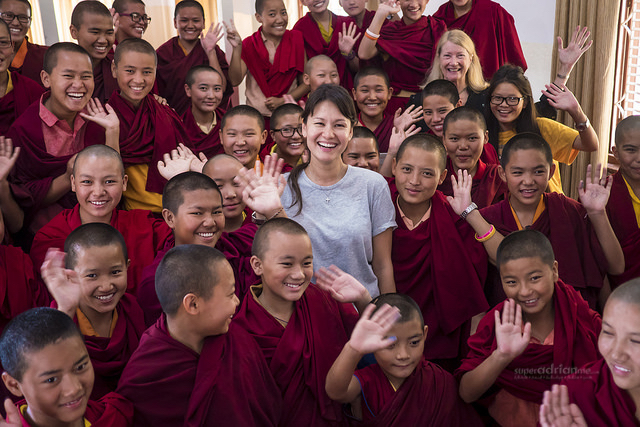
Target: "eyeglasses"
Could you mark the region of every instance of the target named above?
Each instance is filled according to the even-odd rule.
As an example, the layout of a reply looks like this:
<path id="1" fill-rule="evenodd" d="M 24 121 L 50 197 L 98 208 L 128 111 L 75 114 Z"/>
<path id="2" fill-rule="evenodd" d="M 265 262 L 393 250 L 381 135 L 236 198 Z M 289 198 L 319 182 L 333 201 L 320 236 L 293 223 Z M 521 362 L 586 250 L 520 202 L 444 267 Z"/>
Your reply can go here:
<path id="1" fill-rule="evenodd" d="M 275 129 L 272 131 L 276 132 L 280 132 L 281 133 L 283 137 L 292 137 L 297 132 L 302 138 L 302 125 L 297 126 L 299 127 L 287 127 L 279 129 Z"/>
<path id="2" fill-rule="evenodd" d="M 13 48 L 13 42 L 9 40 L 0 40 L 0 49 L 4 49 Z"/>
<path id="3" fill-rule="evenodd" d="M 14 19 L 17 18 L 19 22 L 23 24 L 27 24 L 31 22 L 31 17 L 27 15 L 15 15 L 14 13 L 10 12 L 1 12 L 0 16 L 5 22 L 9 23 L 13 22 Z"/>
<path id="4" fill-rule="evenodd" d="M 138 13 L 135 12 L 131 13 L 120 13 L 119 16 L 129 16 L 133 22 L 143 22 L 148 24 L 151 20 L 151 17 L 147 15 L 142 15 Z"/>
<path id="5" fill-rule="evenodd" d="M 495 96 L 491 96 L 490 101 L 490 103 L 497 106 L 501 105 L 505 100 L 508 106 L 515 106 L 519 104 L 521 101 L 525 99 L 525 97 L 516 97 L 512 96 L 508 97 Z"/>

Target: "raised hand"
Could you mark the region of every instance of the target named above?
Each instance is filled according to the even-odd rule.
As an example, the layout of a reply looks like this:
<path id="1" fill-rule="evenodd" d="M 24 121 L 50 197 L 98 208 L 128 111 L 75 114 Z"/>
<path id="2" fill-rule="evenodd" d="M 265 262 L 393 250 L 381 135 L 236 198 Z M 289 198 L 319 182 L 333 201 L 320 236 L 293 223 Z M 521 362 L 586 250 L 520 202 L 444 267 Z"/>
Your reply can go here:
<path id="1" fill-rule="evenodd" d="M 407 138 L 420 132 L 420 128 L 414 125 L 410 125 L 407 129 L 398 128 L 394 126 L 389 142 L 389 146 L 388 153 L 396 153 L 398 149 L 402 143 Z"/>
<path id="2" fill-rule="evenodd" d="M 583 27 L 577 26 L 573 33 L 570 41 L 566 48 L 563 48 L 563 41 L 561 37 L 557 37 L 558 49 L 558 59 L 561 64 L 569 69 L 569 72 L 584 53 L 591 47 L 593 40 L 589 40 L 590 32 L 587 27 Z"/>
<path id="3" fill-rule="evenodd" d="M 322 289 L 330 293 L 335 300 L 344 303 L 350 303 L 364 301 L 368 302 L 372 299 L 366 288 L 357 280 L 352 276 L 346 273 L 333 264 L 328 268 L 321 267 L 316 273 L 316 285 Z"/>
<path id="4" fill-rule="evenodd" d="M 202 173 L 204 167 L 208 160 L 205 154 L 201 152 L 200 152 L 196 158 L 195 154 L 191 162 L 190 166 L 190 170 L 196 172 Z M 186 146 L 185 148 L 190 151 Z"/>
<path id="5" fill-rule="evenodd" d="M 181 143 L 176 149 L 171 150 L 171 152 L 163 154 L 163 161 L 158 161 L 158 170 L 161 175 L 164 178 L 168 180 L 181 173 L 189 171 L 193 160 L 195 156 L 188 148 Z"/>
<path id="6" fill-rule="evenodd" d="M 403 112 L 401 108 L 396 111 L 394 115 L 394 119 L 393 123 L 395 128 L 399 129 L 406 130 L 413 124 L 421 120 L 423 116 L 423 108 L 420 106 L 411 105 Z"/>
<path id="7" fill-rule="evenodd" d="M 362 34 L 357 32 L 357 25 L 353 22 L 350 23 L 348 28 L 346 27 L 346 23 L 343 22 L 342 30 L 339 34 L 339 39 L 338 44 L 341 54 L 348 55 L 352 52 L 356 42 Z"/>
<path id="8" fill-rule="evenodd" d="M 223 22 L 226 32 L 226 36 L 227 40 L 232 47 L 234 49 L 242 45 L 242 39 L 236 29 L 232 18 L 229 23 Z"/>
<path id="9" fill-rule="evenodd" d="M 399 13 L 401 10 L 399 3 L 395 0 L 386 0 L 388 1 L 381 2 L 378 6 L 376 13 L 383 13 L 385 16 L 392 15 Z"/>
<path id="10" fill-rule="evenodd" d="M 277 108 L 285 103 L 285 101 L 284 97 L 278 97 L 272 96 L 274 97 L 270 97 L 265 100 L 265 105 L 270 111 L 274 111 Z"/>
<path id="11" fill-rule="evenodd" d="M 457 180 L 455 175 L 451 175 L 451 179 L 454 196 L 447 196 L 447 199 L 454 212 L 459 215 L 466 210 L 472 202 L 471 195 L 472 179 L 467 170 L 463 170 L 459 169 L 457 175 Z"/>
<path id="12" fill-rule="evenodd" d="M 269 219 L 276 215 L 282 211 L 282 206 L 280 198 L 286 186 L 286 179 L 281 175 L 281 171 L 284 164 L 284 159 L 278 159 L 277 154 L 273 154 L 265 158 L 262 175 L 261 176 L 255 171 L 260 170 L 261 165 L 259 159 L 254 169 L 250 170 L 242 168 L 238 173 L 234 181 L 243 187 L 242 198 L 249 208 Z"/>
<path id="13" fill-rule="evenodd" d="M 520 305 L 516 304 L 515 300 L 510 298 L 503 306 L 502 321 L 500 318 L 500 314 L 498 310 L 494 310 L 495 320 L 495 330 L 497 345 L 497 351 L 502 355 L 512 360 L 518 356 L 525 350 L 529 343 L 531 334 L 531 324 L 527 323 L 523 330 L 522 323 L 522 310 Z"/>
<path id="14" fill-rule="evenodd" d="M 540 407 L 540 423 L 542 427 L 587 427 L 587 423 L 579 407 L 575 404 L 570 404 L 567 386 L 554 384 L 552 389 L 544 392 L 542 405 Z"/>
<path id="15" fill-rule="evenodd" d="M 99 99 L 93 98 L 87 103 L 86 112 L 79 112 L 80 116 L 85 119 L 94 122 L 107 130 L 119 130 L 119 120 L 117 115 L 113 108 L 108 103 L 103 107 Z"/>
<path id="16" fill-rule="evenodd" d="M 370 304 L 364 310 L 355 326 L 350 339 L 349 344 L 353 349 L 361 354 L 371 353 L 385 348 L 391 345 L 396 341 L 396 337 L 391 337 L 387 336 L 390 330 L 400 317 L 399 310 L 395 307 L 385 304 L 381 307 L 372 315 L 376 305 Z"/>
<path id="17" fill-rule="evenodd" d="M 202 34 L 200 40 L 202 46 L 207 53 L 212 52 L 216 47 L 219 41 L 223 38 L 224 34 L 224 26 L 220 23 L 217 24 L 211 23 L 206 35 Z"/>
<path id="18" fill-rule="evenodd" d="M 613 180 L 606 176 L 606 169 L 602 175 L 602 164 L 597 164 L 595 172 L 592 177 L 592 166 L 590 163 L 587 168 L 586 177 L 586 186 L 584 181 L 580 181 L 579 188 L 579 197 L 580 201 L 585 208 L 588 214 L 604 213 L 607 204 L 612 186 Z"/>
<path id="19" fill-rule="evenodd" d="M 6 418 L 3 419 L 0 415 L 0 427 L 22 427 L 22 423 L 19 411 L 15 404 L 7 397 L 4 401 L 4 406 L 6 414 Z"/>
<path id="20" fill-rule="evenodd" d="M 154 97 L 157 102 L 161 105 L 165 106 L 169 106 L 169 105 L 166 99 L 157 94 L 153 94 Z"/>
<path id="21" fill-rule="evenodd" d="M 548 98 L 549 104 L 558 110 L 569 111 L 573 111 L 579 108 L 579 104 L 573 93 L 564 85 L 559 86 L 553 85 L 545 85 L 546 89 L 541 92 Z"/>
<path id="22" fill-rule="evenodd" d="M 14 166 L 16 162 L 20 152 L 20 147 L 13 148 L 12 140 L 3 136 L 0 136 L 0 181 L 6 180 L 10 172 Z"/>
<path id="23" fill-rule="evenodd" d="M 44 263 L 41 268 L 41 276 L 52 296 L 58 304 L 58 309 L 73 318 L 80 301 L 82 294 L 82 289 L 79 277 L 75 271 L 70 269 L 65 269 L 65 253 L 55 248 L 50 248 L 47 252 Z"/>

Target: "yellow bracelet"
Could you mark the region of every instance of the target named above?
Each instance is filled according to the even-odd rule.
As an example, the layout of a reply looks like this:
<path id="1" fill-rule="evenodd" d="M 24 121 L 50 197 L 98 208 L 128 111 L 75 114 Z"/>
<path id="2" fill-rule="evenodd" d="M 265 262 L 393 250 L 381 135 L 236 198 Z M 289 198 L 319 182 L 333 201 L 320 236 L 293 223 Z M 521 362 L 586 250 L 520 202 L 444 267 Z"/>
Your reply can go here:
<path id="1" fill-rule="evenodd" d="M 478 236 L 477 232 L 475 235 L 475 239 L 479 242 L 482 243 L 488 240 L 492 237 L 493 237 L 496 232 L 496 230 L 494 226 L 492 224 L 491 227 L 489 231 L 484 235 L 482 236 Z"/>

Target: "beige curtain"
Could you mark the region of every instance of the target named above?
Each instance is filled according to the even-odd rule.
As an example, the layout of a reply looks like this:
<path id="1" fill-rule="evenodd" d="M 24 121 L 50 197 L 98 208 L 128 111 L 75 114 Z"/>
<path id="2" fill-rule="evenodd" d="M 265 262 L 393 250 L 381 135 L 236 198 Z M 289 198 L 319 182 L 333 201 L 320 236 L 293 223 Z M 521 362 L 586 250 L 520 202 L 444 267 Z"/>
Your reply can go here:
<path id="1" fill-rule="evenodd" d="M 612 116 L 614 101 L 614 88 L 617 38 L 620 8 L 622 0 L 557 0 L 556 7 L 555 36 L 561 36 L 566 45 L 577 25 L 589 27 L 594 42 L 591 48 L 581 59 L 575 67 L 567 84 L 581 104 L 599 138 L 600 146 L 596 153 L 581 153 L 572 165 L 561 165 L 561 171 L 564 193 L 577 199 L 579 181 L 585 178 L 587 165 L 591 162 L 606 164 L 609 147 Z M 558 120 L 570 126 L 575 125 L 568 114 L 561 114 Z M 553 64 L 557 64 L 557 52 L 554 48 Z M 551 76 L 551 81 L 555 78 L 556 70 L 554 65 Z"/>

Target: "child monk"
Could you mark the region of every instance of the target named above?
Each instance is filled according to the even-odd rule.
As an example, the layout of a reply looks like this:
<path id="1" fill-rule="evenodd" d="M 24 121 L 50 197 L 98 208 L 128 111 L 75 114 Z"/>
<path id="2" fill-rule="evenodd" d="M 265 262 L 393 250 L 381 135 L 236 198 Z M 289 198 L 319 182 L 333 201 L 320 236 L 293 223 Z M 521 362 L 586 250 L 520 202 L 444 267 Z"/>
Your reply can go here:
<path id="1" fill-rule="evenodd" d="M 408 138 L 402 143 L 393 162 L 393 173 L 396 180 L 390 185 L 399 225 L 393 232 L 392 259 L 397 290 L 412 297 L 417 303 L 430 330 L 425 347 L 425 357 L 452 371 L 457 367 L 459 360 L 466 352 L 466 341 L 470 334 L 472 317 L 483 313 L 489 308 L 483 293 L 483 286 L 487 272 L 487 257 L 482 245 L 473 239 L 473 231 L 451 208 L 444 195 L 436 190 L 446 174 L 446 154 L 443 146 L 436 138 L 421 133 Z M 449 259 L 455 253 L 455 262 Z"/>
<path id="2" fill-rule="evenodd" d="M 129 180 L 129 185 L 124 194 L 125 209 L 145 209 L 157 213 L 161 212 L 162 190 L 166 182 L 155 166 L 165 153 L 169 152 L 181 143 L 191 146 L 185 131 L 179 118 L 171 108 L 160 104 L 151 93 L 155 79 L 157 63 L 155 49 L 143 39 L 131 38 L 118 44 L 112 67 L 113 76 L 118 80 L 119 91 L 110 98 L 109 103 L 116 112 L 120 120 L 120 151 Z"/>
<path id="3" fill-rule="evenodd" d="M 267 134 L 264 117 L 257 109 L 248 105 L 238 105 L 227 111 L 221 121 L 220 138 L 225 153 L 238 159 L 246 169 L 253 169 L 259 157 L 260 150 L 266 142 Z"/>
<path id="4" fill-rule="evenodd" d="M 242 328 L 230 323 L 239 302 L 234 290 L 235 284 L 233 269 L 220 251 L 201 245 L 183 245 L 170 249 L 158 267 L 156 289 L 163 313 L 156 323 L 145 332 L 136 351 L 126 367 L 117 390 L 134 403 L 135 410 L 134 425 L 141 426 L 177 425 L 194 426 L 210 425 L 267 426 L 279 425 L 282 400 L 276 384 L 254 340 Z"/>
<path id="5" fill-rule="evenodd" d="M 310 283 L 313 275 L 313 254 L 310 238 L 302 226 L 289 218 L 276 218 L 266 222 L 256 233 L 252 251 L 251 264 L 256 274 L 261 276 L 261 285 L 251 287 L 233 321 L 254 337 L 261 348 L 269 368 L 280 388 L 283 398 L 282 426 L 313 425 L 342 425 L 346 423 L 340 405 L 330 400 L 325 391 L 325 380 L 330 365 L 338 355 L 357 319 L 357 314 L 352 303 L 363 309 L 371 299 L 368 291 L 352 277 L 334 267 L 330 270 L 318 272 L 317 286 Z"/>
<path id="6" fill-rule="evenodd" d="M 31 24 L 32 7 L 28 0 L 4 0 L 0 2 L 0 10 L 1 18 L 8 24 L 11 29 L 11 38 L 14 44 L 13 49 L 15 54 L 11 61 L 10 71 L 16 71 L 20 74 L 40 84 L 43 84 L 40 76 L 43 69 L 44 56 L 49 46 L 42 46 L 29 42 L 27 35 Z"/>
<path id="7" fill-rule="evenodd" d="M 13 426 L 72 426 L 85 425 L 121 427 L 130 426 L 133 418 L 133 405 L 117 393 L 109 393 L 98 401 L 90 400 L 94 379 L 94 371 L 80 331 L 70 318 L 60 311 L 50 308 L 34 308 L 18 316 L 9 324 L 0 338 L 0 360 L 4 369 L 2 376 L 3 382 L 13 394 L 24 399 L 15 408 L 9 400 L 5 400 L 4 407 L 7 413 L 6 421 L 0 417 L 0 424 Z"/>
<path id="8" fill-rule="evenodd" d="M 72 208 L 76 201 L 71 191 L 70 178 L 75 154 L 87 146 L 97 144 L 105 144 L 117 150 L 119 135 L 119 122 L 117 116 L 109 106 L 104 110 L 100 104 L 90 100 L 94 89 L 91 58 L 83 48 L 73 43 L 62 42 L 52 45 L 45 56 L 42 80 L 50 92 L 44 94 L 40 102 L 32 104 L 14 123 L 7 134 L 16 147 L 21 147 L 21 152 L 11 176 L 17 201 L 25 211 L 26 223 L 34 233 L 64 208 Z"/>
<path id="9" fill-rule="evenodd" d="M 177 31 L 177 36 L 170 39 L 157 49 L 158 64 L 157 81 L 159 93 L 179 115 L 184 114 L 191 103 L 187 96 L 182 88 L 189 70 L 198 65 L 209 65 L 221 74 L 224 98 L 222 105 L 226 110 L 233 87 L 227 83 L 228 75 L 228 66 L 224 52 L 216 45 L 221 37 L 222 26 L 211 24 L 205 37 L 203 33 L 205 26 L 205 16 L 203 6 L 197 0 L 182 0 L 175 5 L 173 24 Z"/>
<path id="10" fill-rule="evenodd" d="M 621 245 L 624 254 L 625 264 L 625 270 L 621 275 L 609 277 L 612 288 L 636 277 L 640 277 L 640 172 L 638 166 L 640 162 L 640 116 L 629 116 L 617 124 L 615 135 L 615 144 L 613 152 L 620 165 L 617 173 L 613 175 L 613 181 L 610 197 L 607 206 L 607 213 L 613 229 Z"/>
<path id="11" fill-rule="evenodd" d="M 369 27 L 375 15 L 375 11 L 369 10 L 366 9 L 366 0 L 339 0 L 339 4 L 351 19 L 353 19 L 356 24 L 358 29 L 364 31 Z"/>
<path id="12" fill-rule="evenodd" d="M 62 249 L 65 241 L 71 232 L 83 224 L 92 223 L 110 224 L 122 234 L 131 255 L 131 259 L 127 273 L 128 292 L 135 294 L 142 277 L 143 268 L 152 263 L 157 253 L 162 250 L 172 231 L 161 219 L 154 218 L 149 211 L 143 210 L 124 211 L 117 208 L 128 183 L 128 178 L 125 174 L 122 160 L 116 151 L 104 145 L 93 145 L 81 151 L 76 158 L 71 177 L 71 186 L 76 195 L 78 202 L 75 207 L 63 211 L 37 232 L 29 253 L 35 265 L 40 266 L 44 262 L 47 251 L 51 248 Z"/>
<path id="13" fill-rule="evenodd" d="M 496 260 L 504 290 L 508 299 L 497 306 L 482 319 L 475 334 L 469 340 L 469 353 L 456 373 L 460 381 L 460 396 L 467 402 L 477 401 L 488 408 L 489 413 L 501 426 L 535 426 L 538 420 L 538 413 L 544 391 L 556 384 L 573 369 L 598 358 L 597 340 L 602 324 L 600 316 L 590 308 L 577 291 L 558 278 L 558 266 L 551 244 L 543 234 L 535 230 L 521 230 L 506 236 L 499 246 Z"/>
<path id="14" fill-rule="evenodd" d="M 443 141 L 447 154 L 447 170 L 457 177 L 459 170 L 466 170 L 472 178 L 471 199 L 480 209 L 494 204 L 504 199 L 507 194 L 507 186 L 499 174 L 499 164 L 486 163 L 481 160 L 484 147 L 489 147 L 488 140 L 488 132 L 484 118 L 481 112 L 471 107 L 463 106 L 455 109 L 448 113 L 443 123 Z M 451 175 L 447 174 L 444 181 L 437 187 L 445 196 L 454 196 L 451 180 Z"/>
<path id="15" fill-rule="evenodd" d="M 276 108 L 286 103 L 282 95 L 289 94 L 296 102 L 309 91 L 308 86 L 301 83 L 306 60 L 303 33 L 287 30 L 288 16 L 283 0 L 256 0 L 255 5 L 255 18 L 262 26 L 249 37 L 242 41 L 232 21 L 227 27 L 227 38 L 233 49 L 229 71 L 230 81 L 233 86 L 238 86 L 246 76 L 246 104 L 256 108 L 264 116 L 268 118 Z"/>
<path id="16" fill-rule="evenodd" d="M 116 40 L 115 44 L 119 44 L 126 39 L 131 38 L 141 38 L 146 30 L 152 18 L 146 14 L 146 10 L 145 3 L 141 0 L 114 0 L 112 6 L 117 22 Z"/>
<path id="17" fill-rule="evenodd" d="M 373 171 L 378 172 L 380 164 L 380 154 L 377 139 L 374 133 L 364 126 L 355 126 L 353 129 L 353 135 L 342 155 L 342 159 L 347 165 L 365 168 Z"/>
<path id="18" fill-rule="evenodd" d="M 457 385 L 452 375 L 436 365 L 424 359 L 423 354 L 428 327 L 424 322 L 420 308 L 409 296 L 398 294 L 383 294 L 375 299 L 363 312 L 349 339 L 327 375 L 326 390 L 330 397 L 336 401 L 350 404 L 351 413 L 366 425 L 393 426 L 419 425 L 442 426 L 482 426 L 478 417 L 470 407 L 462 402 L 457 392 Z M 356 370 L 359 361 L 364 355 L 373 352 L 377 362 L 362 369 Z"/>
<path id="19" fill-rule="evenodd" d="M 341 81 L 339 72 L 335 62 L 329 57 L 325 55 L 318 55 L 308 59 L 305 65 L 303 77 L 303 81 L 305 85 L 309 86 L 309 95 L 315 91 L 319 87 L 324 84 L 340 85 Z"/>
<path id="20" fill-rule="evenodd" d="M 113 25 L 113 19 L 108 9 L 102 3 L 93 1 L 84 1 L 77 4 L 72 13 L 70 30 L 72 38 L 90 54 L 92 60 L 94 80 L 94 88 L 93 97 L 99 99 L 102 104 L 106 103 L 113 92 L 118 89 L 117 82 L 111 72 L 111 65 L 113 58 L 112 48 L 115 40 L 115 33 Z"/>
<path id="21" fill-rule="evenodd" d="M 91 223 L 82 225 L 73 231 L 65 241 L 64 252 L 54 249 L 49 251 L 42 266 L 42 277 L 55 301 L 52 306 L 65 313 L 77 324 L 84 338 L 95 373 L 95 380 L 91 398 L 97 399 L 115 390 L 123 370 L 136 348 L 145 328 L 144 315 L 135 297 L 127 292 L 127 271 L 129 260 L 124 238 L 117 230 L 108 224 Z"/>
<path id="22" fill-rule="evenodd" d="M 302 135 L 302 121 L 301 116 L 303 109 L 296 104 L 286 103 L 274 110 L 270 119 L 270 134 L 271 138 L 275 143 L 268 153 L 264 149 L 261 154 L 263 158 L 268 154 L 274 153 L 285 162 L 283 172 L 288 172 L 294 167 L 302 162 L 302 157 L 306 149 L 305 139 Z"/>

